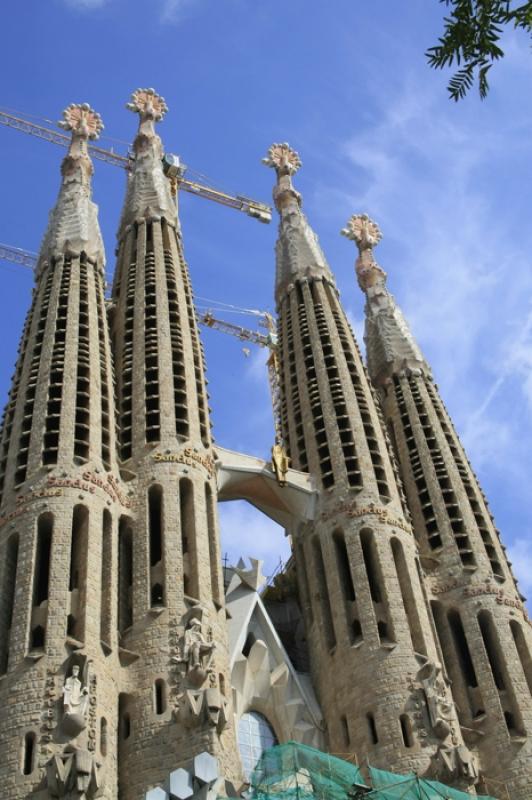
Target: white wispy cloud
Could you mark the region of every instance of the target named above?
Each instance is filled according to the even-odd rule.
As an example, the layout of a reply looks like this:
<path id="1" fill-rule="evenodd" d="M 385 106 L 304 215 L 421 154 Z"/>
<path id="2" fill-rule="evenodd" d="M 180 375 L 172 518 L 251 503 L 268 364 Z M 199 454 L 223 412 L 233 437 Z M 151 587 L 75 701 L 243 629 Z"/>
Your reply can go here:
<path id="1" fill-rule="evenodd" d="M 192 7 L 197 5 L 202 0 L 162 0 L 161 17 L 161 22 L 172 22 L 174 23 L 180 21 L 183 17 Z"/>
<path id="2" fill-rule="evenodd" d="M 64 4 L 72 8 L 80 10 L 91 10 L 96 9 L 108 4 L 109 0 L 63 0 Z"/>

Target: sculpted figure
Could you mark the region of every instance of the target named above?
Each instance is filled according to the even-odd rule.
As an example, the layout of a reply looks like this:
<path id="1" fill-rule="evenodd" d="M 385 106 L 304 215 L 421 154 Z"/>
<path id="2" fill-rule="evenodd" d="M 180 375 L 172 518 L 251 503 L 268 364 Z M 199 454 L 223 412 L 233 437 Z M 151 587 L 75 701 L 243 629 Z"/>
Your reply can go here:
<path id="1" fill-rule="evenodd" d="M 187 672 L 192 672 L 196 670 L 207 671 L 210 666 L 212 659 L 212 655 L 215 648 L 215 643 L 207 640 L 203 633 L 201 621 L 197 618 L 192 618 L 184 634 L 184 647 L 183 658 L 187 665 Z"/>
<path id="2" fill-rule="evenodd" d="M 272 466 L 278 482 L 280 486 L 286 486 L 286 476 L 289 466 L 289 460 L 283 448 L 280 444 L 275 444 L 272 448 Z"/>
<path id="3" fill-rule="evenodd" d="M 66 680 L 63 689 L 63 705 L 65 714 L 70 715 L 75 715 L 85 717 L 87 711 L 89 699 L 89 693 L 87 688 L 82 686 L 79 676 L 79 666 L 73 666 L 71 675 Z"/>
<path id="4" fill-rule="evenodd" d="M 451 725 L 453 706 L 446 698 L 446 685 L 442 676 L 442 667 L 438 664 L 428 664 L 426 668 L 429 670 L 428 674 L 421 682 L 423 686 L 425 693 L 430 721 L 435 732 L 439 738 L 444 739 L 451 731 Z"/>

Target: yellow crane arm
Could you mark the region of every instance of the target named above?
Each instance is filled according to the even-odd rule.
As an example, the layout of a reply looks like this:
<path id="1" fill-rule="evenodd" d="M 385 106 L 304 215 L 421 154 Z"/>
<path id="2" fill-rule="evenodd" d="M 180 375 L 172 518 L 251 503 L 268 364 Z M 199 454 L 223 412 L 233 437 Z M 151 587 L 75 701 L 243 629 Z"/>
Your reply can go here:
<path id="1" fill-rule="evenodd" d="M 270 223 L 272 216 L 272 208 L 265 204 L 240 195 L 234 196 L 209 186 L 185 178 L 186 166 L 181 165 L 178 173 L 175 177 L 178 188 L 201 197 L 238 210 L 263 223 Z M 60 132 L 29 120 L 0 110 L 0 124 L 16 130 L 56 144 L 63 147 L 68 147 L 70 143 L 70 137 Z M 88 148 L 92 157 L 109 164 L 123 168 L 127 170 L 131 169 L 132 160 L 129 156 L 125 156 L 89 143 Z M 179 161 L 175 156 L 167 155 L 162 163 L 166 166 L 174 160 Z"/>

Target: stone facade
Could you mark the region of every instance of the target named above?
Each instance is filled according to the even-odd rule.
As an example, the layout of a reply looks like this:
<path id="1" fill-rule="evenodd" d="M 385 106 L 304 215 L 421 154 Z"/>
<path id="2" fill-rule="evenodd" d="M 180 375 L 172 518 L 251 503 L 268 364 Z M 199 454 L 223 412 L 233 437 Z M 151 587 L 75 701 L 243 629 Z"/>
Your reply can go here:
<path id="1" fill-rule="evenodd" d="M 366 343 L 370 376 L 379 393 L 383 412 L 399 463 L 421 557 L 425 589 L 429 599 L 445 667 L 452 689 L 465 739 L 479 755 L 481 770 L 491 794 L 499 795 L 505 785 L 511 799 L 524 800 L 532 795 L 532 744 L 528 734 L 532 729 L 532 627 L 484 496 L 443 403 L 428 366 L 386 286 L 386 275 L 374 260 L 373 249 L 381 237 L 377 225 L 363 215 L 352 217 L 343 233 L 356 241 L 359 251 L 356 269 L 359 285 L 366 295 Z"/>

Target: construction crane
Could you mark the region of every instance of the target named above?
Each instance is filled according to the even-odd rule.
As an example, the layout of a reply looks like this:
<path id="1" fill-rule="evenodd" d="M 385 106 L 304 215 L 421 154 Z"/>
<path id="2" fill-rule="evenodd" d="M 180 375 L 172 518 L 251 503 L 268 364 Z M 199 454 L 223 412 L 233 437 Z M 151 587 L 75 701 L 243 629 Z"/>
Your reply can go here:
<path id="1" fill-rule="evenodd" d="M 215 317 L 210 309 L 203 312 L 196 311 L 197 320 L 200 325 L 231 335 L 245 342 L 249 342 L 270 350 L 267 362 L 268 381 L 271 399 L 274 423 L 275 437 L 275 442 L 272 448 L 272 466 L 280 486 L 284 486 L 286 482 L 286 475 L 289 464 L 282 432 L 281 417 L 281 402 L 276 322 L 274 318 L 269 312 L 247 309 L 240 309 L 234 306 L 227 307 L 253 316 L 258 319 L 258 323 L 266 332 L 250 329 Z M 38 258 L 34 253 L 0 243 L 0 260 L 4 260 L 34 269 Z"/>
<path id="2" fill-rule="evenodd" d="M 232 195 L 217 189 L 186 178 L 187 166 L 183 164 L 178 156 L 171 154 L 166 154 L 163 159 L 163 168 L 172 185 L 175 190 L 182 190 L 213 201 L 225 206 L 241 211 L 263 223 L 271 223 L 272 211 L 270 206 L 241 195 Z M 37 137 L 63 147 L 68 147 L 70 143 L 70 137 L 58 131 L 27 119 L 22 115 L 14 115 L 0 109 L 0 124 L 26 134 Z M 133 156 L 125 156 L 89 143 L 88 148 L 92 157 L 109 164 L 120 167 L 129 171 L 133 162 Z"/>
<path id="3" fill-rule="evenodd" d="M 268 380 L 274 421 L 275 437 L 275 443 L 272 449 L 272 466 L 280 485 L 284 486 L 286 482 L 286 475 L 289 465 L 285 444 L 283 439 L 281 419 L 281 402 L 279 368 L 276 322 L 272 315 L 264 311 L 253 311 L 246 310 L 246 312 L 256 315 L 259 319 L 259 324 L 266 329 L 268 333 L 263 333 L 234 324 L 214 317 L 211 310 L 197 316 L 199 323 L 205 326 L 236 337 L 243 341 L 248 341 L 262 347 L 268 348 L 269 354 L 267 361 Z"/>

